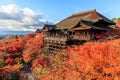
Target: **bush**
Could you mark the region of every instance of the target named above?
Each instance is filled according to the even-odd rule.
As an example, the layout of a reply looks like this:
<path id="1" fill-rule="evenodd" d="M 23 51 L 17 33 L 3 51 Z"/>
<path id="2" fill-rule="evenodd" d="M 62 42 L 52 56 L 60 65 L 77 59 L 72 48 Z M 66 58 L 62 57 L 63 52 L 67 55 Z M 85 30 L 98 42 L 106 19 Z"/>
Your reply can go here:
<path id="1" fill-rule="evenodd" d="M 3 67 L 5 64 L 6 63 L 2 60 L 0 60 L 0 67 Z"/>

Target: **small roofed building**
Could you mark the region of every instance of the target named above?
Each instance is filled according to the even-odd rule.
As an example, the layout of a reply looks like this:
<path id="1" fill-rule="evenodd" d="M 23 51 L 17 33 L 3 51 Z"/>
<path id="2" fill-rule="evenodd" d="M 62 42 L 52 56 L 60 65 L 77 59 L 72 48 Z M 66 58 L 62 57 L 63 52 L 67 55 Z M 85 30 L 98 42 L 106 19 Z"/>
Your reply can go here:
<path id="1" fill-rule="evenodd" d="M 42 29 L 43 34 L 44 38 L 46 36 L 50 37 L 48 36 L 52 36 L 53 33 L 54 35 L 56 26 L 54 25 L 47 25 L 46 23 Z"/>
<path id="2" fill-rule="evenodd" d="M 60 49 L 65 48 L 65 44 L 66 46 L 68 45 L 81 44 L 82 42 L 91 41 L 101 37 L 100 34 L 101 34 L 109 30 L 110 30 L 114 29 L 111 27 L 115 26 L 115 23 L 111 20 L 102 15 L 95 10 L 91 10 L 89 11 L 83 12 L 75 14 L 74 14 L 71 16 L 61 21 L 54 25 L 44 25 L 43 29 L 42 29 L 44 40 L 46 44 L 50 49 L 52 46 L 52 49 L 57 47 L 57 49 Z M 97 38 L 96 36 L 97 34 Z M 58 45 L 60 46 L 57 46 Z"/>
<path id="3" fill-rule="evenodd" d="M 34 32 L 37 33 L 41 33 L 43 31 L 40 29 L 38 29 Z"/>

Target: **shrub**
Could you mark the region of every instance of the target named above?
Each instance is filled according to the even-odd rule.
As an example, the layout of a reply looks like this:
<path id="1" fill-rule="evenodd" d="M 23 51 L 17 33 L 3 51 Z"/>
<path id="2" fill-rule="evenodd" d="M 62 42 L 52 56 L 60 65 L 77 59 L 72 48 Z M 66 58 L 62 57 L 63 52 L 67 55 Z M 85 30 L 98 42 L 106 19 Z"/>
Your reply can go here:
<path id="1" fill-rule="evenodd" d="M 5 64 L 3 60 L 0 60 L 0 67 L 3 67 Z"/>

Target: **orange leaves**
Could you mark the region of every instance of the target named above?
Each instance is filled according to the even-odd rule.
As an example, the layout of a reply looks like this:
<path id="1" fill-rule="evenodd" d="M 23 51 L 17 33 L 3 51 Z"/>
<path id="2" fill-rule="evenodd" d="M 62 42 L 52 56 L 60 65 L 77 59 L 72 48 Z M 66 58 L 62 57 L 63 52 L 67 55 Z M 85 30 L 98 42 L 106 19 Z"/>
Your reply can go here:
<path id="1" fill-rule="evenodd" d="M 23 60 L 27 63 L 31 61 L 31 59 L 32 59 L 30 54 L 28 53 L 24 53 L 23 56 Z"/>
<path id="2" fill-rule="evenodd" d="M 0 46 L 0 50 L 3 51 L 7 50 L 7 45 L 5 44 L 1 44 Z"/>
<path id="3" fill-rule="evenodd" d="M 120 27 L 120 21 L 118 21 L 116 25 L 119 27 Z"/>
<path id="4" fill-rule="evenodd" d="M 35 56 L 38 56 L 38 52 L 40 55 L 41 49 L 41 48 L 43 45 L 42 34 L 40 33 L 35 35 L 30 35 L 28 36 L 27 34 L 28 38 L 29 36 L 30 38 L 27 40 L 25 46 L 24 44 L 25 51 L 24 49 L 22 56 L 23 54 L 23 58 L 25 62 L 28 62 L 33 59 L 37 57 Z M 33 36 L 31 37 L 30 36 Z"/>
<path id="5" fill-rule="evenodd" d="M 14 72 L 18 72 L 21 67 L 22 69 L 22 65 L 21 64 L 17 64 L 15 65 L 11 66 L 13 65 L 8 65 L 2 68 L 0 68 L 0 72 L 2 70 L 6 72 L 13 71 Z"/>
<path id="6" fill-rule="evenodd" d="M 27 34 L 25 37 L 25 39 L 29 39 L 35 37 L 37 35 L 34 33 L 30 33 L 32 34 Z"/>
<path id="7" fill-rule="evenodd" d="M 34 68 L 39 66 L 39 65 L 44 67 L 48 67 L 49 65 L 49 59 L 46 57 L 42 56 L 40 57 L 34 61 L 33 65 L 31 66 Z"/>
<path id="8" fill-rule="evenodd" d="M 56 56 L 49 59 L 51 59 L 50 61 L 46 61 L 43 56 L 34 61 L 34 63 L 32 66 L 32 71 L 36 71 L 41 72 L 42 70 L 42 74 L 39 75 L 39 79 L 47 80 L 49 77 L 49 79 L 64 80 L 89 80 L 87 79 L 93 80 L 91 79 L 106 80 L 118 79 L 120 78 L 118 74 L 120 71 L 120 39 L 116 40 L 112 40 L 107 42 L 87 42 L 86 44 L 79 46 L 75 46 L 74 48 L 68 47 L 66 51 L 67 51 L 66 53 L 62 53 L 60 52 L 55 55 Z M 38 46 L 42 46 L 42 41 L 41 41 L 42 37 L 37 35 L 34 40 L 32 39 L 28 40 L 27 44 L 24 46 L 27 46 L 27 48 L 36 48 L 33 46 L 37 46 L 36 50 L 37 48 L 38 50 Z M 26 54 L 29 53 L 31 54 L 32 51 L 30 50 L 31 51 L 26 53 Z M 45 77 L 46 75 L 47 77 L 47 78 Z M 40 40 L 41 42 L 39 42 Z"/>
<path id="9" fill-rule="evenodd" d="M 7 43 L 6 41 L 6 43 L 2 43 L 0 46 L 0 50 L 5 51 L 9 53 L 13 53 L 20 52 L 23 48 L 24 45 L 20 42 L 18 41 L 21 39 L 14 39 L 14 38 L 10 41 L 12 42 Z"/>
<path id="10" fill-rule="evenodd" d="M 3 61 L 5 61 L 6 65 L 2 66 L 2 68 L 0 68 L 0 74 L 4 74 L 0 76 L 1 78 L 2 76 L 2 80 L 4 77 L 4 80 L 9 80 L 7 79 L 8 77 L 8 73 L 11 71 L 16 72 L 14 73 L 19 72 L 19 71 L 21 67 L 17 64 L 24 64 L 23 62 L 29 63 L 28 62 L 32 63 L 32 60 L 35 60 L 37 56 L 38 57 L 41 53 L 41 49 L 43 45 L 42 35 L 41 33 L 35 34 L 37 33 L 32 33 L 30 34 L 29 34 L 23 37 L 19 37 L 9 38 L 11 39 L 7 38 L 2 40 L 0 40 L 0 51 L 3 56 L 2 57 Z M 48 67 L 48 63 L 50 62 L 46 62 L 46 57 L 45 59 L 43 58 L 40 60 L 39 58 L 38 63 L 35 67 L 40 65 L 44 67 Z M 41 66 L 41 71 L 43 71 L 42 67 Z M 38 71 L 40 70 L 38 69 L 37 69 Z M 6 75 L 6 79 L 5 77 Z"/>
<path id="11" fill-rule="evenodd" d="M 70 48 L 69 46 L 68 51 L 68 53 L 67 53 L 69 57 L 67 61 L 66 59 L 66 64 L 70 70 L 70 71 L 81 72 L 80 74 L 84 74 L 85 78 L 83 79 L 93 79 L 93 77 L 97 79 L 98 78 L 102 79 L 100 80 L 107 79 L 109 76 L 109 79 L 114 79 L 115 77 L 113 76 L 115 76 L 119 77 L 116 74 L 120 71 L 118 67 L 120 67 L 120 39 L 116 40 L 112 40 L 107 42 L 95 42 L 87 43 L 82 46 L 75 46 L 74 48 Z"/>
<path id="12" fill-rule="evenodd" d="M 19 63 L 19 62 L 21 59 L 22 58 L 26 63 L 29 62 L 33 63 L 31 69 L 34 72 L 38 75 L 38 80 L 61 80 L 103 80 L 115 80 L 113 79 L 119 80 L 120 78 L 120 39 L 108 41 L 109 42 L 88 42 L 83 45 L 72 47 L 74 48 L 69 47 L 66 49 L 66 53 L 64 52 L 58 52 L 54 57 L 52 56 L 45 56 L 41 51 L 43 44 L 42 34 L 40 33 L 38 34 L 30 34 L 22 38 L 12 39 L 11 42 L 5 43 L 0 44 L 0 51 L 4 51 L 9 53 L 13 53 L 6 57 L 7 58 L 6 61 L 7 64 L 12 63 L 14 60 L 15 62 L 13 63 Z M 4 66 L 4 69 L 9 70 L 10 70 L 11 67 L 11 64 L 8 68 L 8 65 L 6 69 Z M 14 56 L 12 55 L 16 53 L 21 53 L 21 54 Z M 16 67 L 12 64 L 16 71 L 17 69 L 21 67 Z M 11 69 L 13 72 L 14 70 Z"/>
<path id="13" fill-rule="evenodd" d="M 25 45 L 26 47 L 35 48 L 40 48 L 43 44 L 42 34 L 40 33 L 35 36 L 33 37 L 35 38 L 30 38 Z"/>

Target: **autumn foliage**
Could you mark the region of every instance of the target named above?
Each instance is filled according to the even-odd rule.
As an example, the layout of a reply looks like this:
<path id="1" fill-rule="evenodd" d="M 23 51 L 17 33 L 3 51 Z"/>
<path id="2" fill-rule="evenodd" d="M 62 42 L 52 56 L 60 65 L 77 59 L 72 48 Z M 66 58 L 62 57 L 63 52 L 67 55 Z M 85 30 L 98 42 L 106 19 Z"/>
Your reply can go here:
<path id="1" fill-rule="evenodd" d="M 0 68 L 0 78 L 6 78 L 2 80 L 7 80 L 9 75 L 10 71 L 14 72 L 18 74 L 20 73 L 22 67 L 24 67 L 24 64 L 29 63 L 31 64 L 30 69 L 37 80 L 119 80 L 120 78 L 120 39 L 117 39 L 104 42 L 88 42 L 83 45 L 76 46 L 72 47 L 67 47 L 66 51 L 57 53 L 53 56 L 47 55 L 43 53 L 43 44 L 42 33 L 31 33 L 33 34 L 29 34 L 23 37 L 18 38 L 6 39 L 0 41 L 0 59 L 1 63 Z M 116 32 L 118 35 L 119 31 L 118 30 L 114 30 L 114 34 L 111 33 L 112 37 Z"/>
<path id="2" fill-rule="evenodd" d="M 87 80 L 91 79 L 90 80 L 94 79 L 103 80 L 119 80 L 120 78 L 120 56 L 119 58 L 120 54 L 120 39 L 116 40 L 112 41 L 114 40 L 112 40 L 108 42 L 102 42 L 86 43 L 85 45 L 81 46 L 77 46 L 73 48 L 68 48 L 68 54 L 69 58 L 66 62 L 66 63 L 69 68 L 67 74 L 69 78 L 69 74 L 70 76 L 74 76 L 73 78 L 82 80 L 83 79 Z M 70 73 L 69 71 L 73 72 L 75 73 Z M 77 75 L 74 75 L 75 74 Z"/>
<path id="3" fill-rule="evenodd" d="M 120 20 L 119 23 L 118 21 L 116 25 L 119 27 L 120 27 Z"/>
<path id="4" fill-rule="evenodd" d="M 116 39 L 118 40 L 113 40 L 106 42 L 90 42 L 83 44 L 85 45 L 77 46 L 73 47 L 75 48 L 68 47 L 66 51 L 67 52 L 61 52 L 57 53 L 55 57 L 53 58 L 49 58 L 51 59 L 50 61 L 52 62 L 47 62 L 47 64 L 49 64 L 50 65 L 46 67 L 46 66 L 39 67 L 37 66 L 35 67 L 34 65 L 38 65 L 42 64 L 38 62 L 39 60 L 39 59 L 34 62 L 33 66 L 32 71 L 36 73 L 36 76 L 38 80 L 119 80 L 120 78 L 120 39 Z M 44 63 L 45 60 L 42 62 Z M 46 65 L 46 61 L 45 63 Z M 41 61 L 41 58 L 40 59 Z"/>
<path id="5" fill-rule="evenodd" d="M 7 38 L 0 40 L 0 58 L 1 62 L 0 67 L 1 65 L 0 70 L 0 74 L 4 74 L 0 76 L 0 80 L 2 77 L 2 80 L 8 80 L 8 77 L 11 76 L 7 74 L 12 74 L 13 72 L 19 74 L 18 71 L 20 71 L 23 66 L 24 68 L 24 63 L 31 62 L 29 61 L 33 62 L 31 60 L 35 59 L 37 54 L 40 52 L 41 52 L 41 48 L 43 44 L 42 35 L 41 33 L 37 34 L 38 33 L 33 33 L 29 34 L 23 37 Z M 21 65 L 21 67 L 18 66 Z M 14 71 L 13 69 L 14 67 Z"/>
<path id="6" fill-rule="evenodd" d="M 28 35 L 25 37 L 27 40 L 24 46 L 25 49 L 24 50 L 23 55 L 22 53 L 24 61 L 26 62 L 30 62 L 31 60 L 36 58 L 37 57 L 39 56 L 37 55 L 41 53 L 41 49 L 43 45 L 42 34 L 36 34 L 38 35 L 34 34 L 29 35 L 31 34 Z"/>

